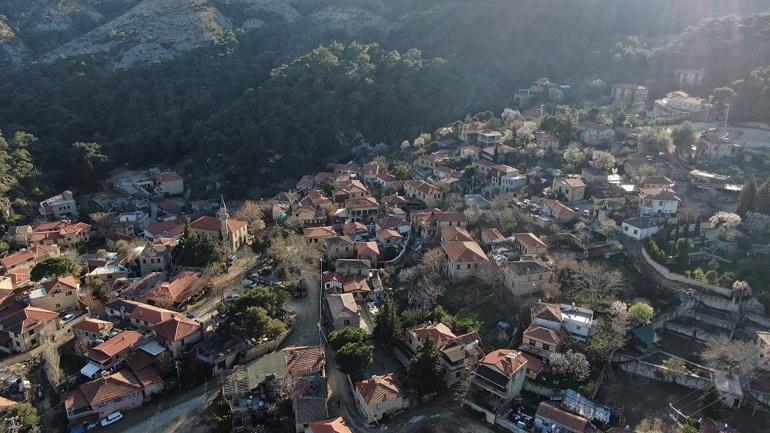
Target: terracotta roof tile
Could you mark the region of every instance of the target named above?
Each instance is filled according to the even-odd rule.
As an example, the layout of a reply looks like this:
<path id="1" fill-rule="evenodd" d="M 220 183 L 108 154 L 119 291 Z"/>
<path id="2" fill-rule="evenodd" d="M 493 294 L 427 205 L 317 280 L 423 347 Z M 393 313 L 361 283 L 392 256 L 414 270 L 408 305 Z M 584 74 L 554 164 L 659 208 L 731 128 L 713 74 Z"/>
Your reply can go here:
<path id="1" fill-rule="evenodd" d="M 367 404 L 372 405 L 396 399 L 401 395 L 401 391 L 395 379 L 395 374 L 390 373 L 380 376 L 374 376 L 370 379 L 361 381 L 354 383 L 357 389 Z"/>

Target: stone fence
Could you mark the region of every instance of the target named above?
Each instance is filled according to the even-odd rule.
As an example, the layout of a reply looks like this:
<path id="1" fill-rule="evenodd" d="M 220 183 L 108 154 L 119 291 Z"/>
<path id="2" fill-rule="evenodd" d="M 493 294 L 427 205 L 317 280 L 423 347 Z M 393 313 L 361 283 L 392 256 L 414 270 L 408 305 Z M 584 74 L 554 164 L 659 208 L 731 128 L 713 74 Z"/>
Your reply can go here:
<path id="1" fill-rule="evenodd" d="M 712 377 L 704 377 L 693 374 L 670 370 L 664 366 L 650 363 L 645 361 L 624 356 L 620 356 L 626 360 L 618 364 L 621 369 L 629 373 L 654 380 L 669 383 L 675 383 L 689 388 L 706 391 L 714 384 Z"/>
<path id="2" fill-rule="evenodd" d="M 251 347 L 244 351 L 243 356 L 243 362 L 245 363 L 255 359 L 258 357 L 275 350 L 291 335 L 295 328 L 289 327 L 282 335 L 275 339 Z"/>
<path id="3" fill-rule="evenodd" d="M 725 297 L 730 298 L 733 292 L 729 289 L 710 285 L 694 279 L 686 277 L 680 274 L 674 273 L 670 271 L 664 266 L 654 260 L 649 254 L 643 246 L 641 247 L 642 256 L 647 264 L 662 277 L 668 280 L 689 286 L 694 287 Z M 735 311 L 737 311 L 737 305 L 735 305 Z"/>

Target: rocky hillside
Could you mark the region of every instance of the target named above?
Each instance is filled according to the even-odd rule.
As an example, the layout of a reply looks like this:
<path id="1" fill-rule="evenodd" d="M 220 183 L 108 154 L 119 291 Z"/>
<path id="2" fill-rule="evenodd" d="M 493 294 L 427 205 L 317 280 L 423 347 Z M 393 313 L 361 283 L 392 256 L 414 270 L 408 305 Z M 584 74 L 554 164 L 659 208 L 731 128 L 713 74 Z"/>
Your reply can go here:
<path id="1" fill-rule="evenodd" d="M 595 21 L 596 28 L 606 32 L 584 41 L 589 44 L 608 36 L 621 37 L 628 34 L 660 38 L 680 31 L 703 18 L 731 13 L 743 14 L 770 8 L 770 0 L 746 0 L 739 2 L 726 2 L 722 0 L 631 0 L 621 5 L 612 0 L 441 0 L 0 0 L 0 66 L 42 60 L 46 62 L 79 55 L 91 55 L 105 58 L 116 68 L 164 60 L 199 47 L 209 47 L 240 40 L 244 34 L 259 39 L 281 38 L 292 48 L 309 49 L 332 40 L 361 39 L 399 48 L 417 47 L 445 56 L 468 49 L 472 53 L 512 57 L 505 51 L 510 47 L 516 50 L 539 40 L 570 37 L 571 22 Z"/>

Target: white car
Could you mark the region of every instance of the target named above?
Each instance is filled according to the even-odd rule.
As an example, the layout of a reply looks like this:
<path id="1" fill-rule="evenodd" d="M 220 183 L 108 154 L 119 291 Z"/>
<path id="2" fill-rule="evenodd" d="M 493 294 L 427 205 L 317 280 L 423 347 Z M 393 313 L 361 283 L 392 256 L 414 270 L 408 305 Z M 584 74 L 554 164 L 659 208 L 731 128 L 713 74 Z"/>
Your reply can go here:
<path id="1" fill-rule="evenodd" d="M 66 314 L 62 319 L 62 323 L 66 323 L 65 324 L 71 321 L 76 318 L 75 314 L 69 313 L 70 314 Z"/>
<path id="2" fill-rule="evenodd" d="M 115 412 L 111 414 L 110 414 L 99 422 L 102 427 L 105 427 L 119 421 L 123 418 L 123 416 L 121 412 Z"/>

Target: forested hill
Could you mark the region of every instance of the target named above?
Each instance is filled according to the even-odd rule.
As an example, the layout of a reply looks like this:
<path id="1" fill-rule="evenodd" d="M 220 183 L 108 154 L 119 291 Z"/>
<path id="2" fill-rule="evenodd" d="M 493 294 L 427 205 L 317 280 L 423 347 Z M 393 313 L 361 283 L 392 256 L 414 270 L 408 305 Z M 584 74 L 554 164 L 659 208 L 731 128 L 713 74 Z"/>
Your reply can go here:
<path id="1" fill-rule="evenodd" d="M 739 80 L 745 116 L 765 117 L 767 71 L 759 69 L 770 64 L 770 14 L 697 21 L 726 13 L 746 13 L 770 7 L 770 0 L 541 0 L 215 0 L 0 0 L 0 66 L 0 96 L 0 128 L 8 136 L 21 129 L 39 137 L 30 148 L 45 188 L 81 187 L 56 156 L 68 153 L 74 141 L 97 142 L 110 162 L 98 164 L 103 169 L 116 164 L 180 164 L 203 175 L 199 184 L 222 186 L 225 191 L 256 194 L 343 153 L 363 142 L 392 144 L 476 111 L 502 109 L 516 89 L 541 76 L 573 84 L 596 78 L 646 82 L 654 94 L 670 88 L 674 68 L 703 66 L 710 71 L 704 93 Z M 30 6 L 48 6 L 48 13 Z M 3 54 L 16 60 L 2 62 Z"/>

